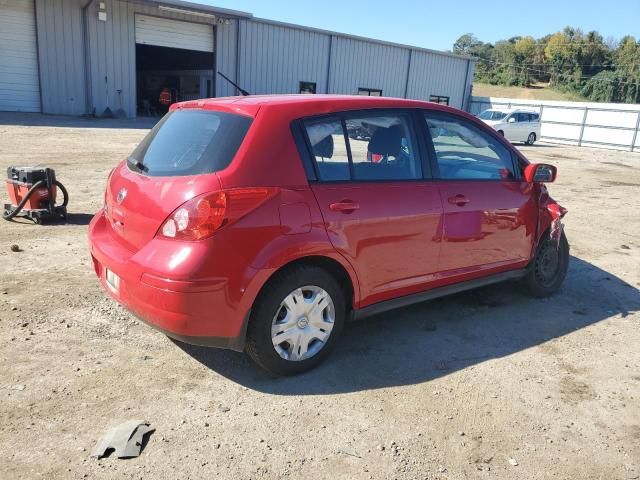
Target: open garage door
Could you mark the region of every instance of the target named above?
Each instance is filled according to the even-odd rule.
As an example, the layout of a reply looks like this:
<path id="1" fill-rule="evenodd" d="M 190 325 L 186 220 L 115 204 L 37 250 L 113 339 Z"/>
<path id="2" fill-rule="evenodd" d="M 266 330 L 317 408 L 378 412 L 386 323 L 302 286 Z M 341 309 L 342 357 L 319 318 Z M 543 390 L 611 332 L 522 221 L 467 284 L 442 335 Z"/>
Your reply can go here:
<path id="1" fill-rule="evenodd" d="M 37 51 L 34 0 L 2 0 L 0 4 L 0 111 L 14 111 L 37 112 L 41 111 Z"/>
<path id="2" fill-rule="evenodd" d="M 145 45 L 149 45 L 187 50 L 206 52 L 214 52 L 213 27 L 210 25 L 180 21 L 156 17 L 140 15 L 136 15 L 135 20 L 136 43 Z"/>
<path id="3" fill-rule="evenodd" d="M 214 96 L 214 30 L 212 25 L 173 20 L 136 14 L 135 22 L 136 54 L 136 81 L 137 115 L 156 116 L 164 114 L 171 103 L 210 97 Z"/>

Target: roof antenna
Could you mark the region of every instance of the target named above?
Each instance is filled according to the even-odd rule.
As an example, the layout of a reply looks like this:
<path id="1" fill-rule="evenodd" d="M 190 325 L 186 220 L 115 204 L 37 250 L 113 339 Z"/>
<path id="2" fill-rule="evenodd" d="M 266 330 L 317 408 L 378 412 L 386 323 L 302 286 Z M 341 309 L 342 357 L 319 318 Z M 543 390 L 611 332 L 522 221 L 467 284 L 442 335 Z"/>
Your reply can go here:
<path id="1" fill-rule="evenodd" d="M 243 96 L 247 96 L 251 95 L 249 92 L 243 89 L 238 85 L 221 72 L 220 71 L 216 72 L 223 78 L 237 89 Z"/>

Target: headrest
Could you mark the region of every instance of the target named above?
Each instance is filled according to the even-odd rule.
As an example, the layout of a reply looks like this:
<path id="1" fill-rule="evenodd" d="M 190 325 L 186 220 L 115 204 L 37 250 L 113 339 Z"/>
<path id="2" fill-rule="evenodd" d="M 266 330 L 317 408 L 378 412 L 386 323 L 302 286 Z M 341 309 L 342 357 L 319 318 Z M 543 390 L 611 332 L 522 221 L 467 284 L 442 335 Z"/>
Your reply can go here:
<path id="1" fill-rule="evenodd" d="M 381 155 L 397 157 L 401 149 L 403 135 L 401 126 L 395 125 L 387 128 L 381 127 L 376 129 L 369 143 L 368 148 L 369 152 Z"/>
<path id="2" fill-rule="evenodd" d="M 314 156 L 323 158 L 328 159 L 332 157 L 334 149 L 334 144 L 332 135 L 328 135 L 320 141 L 315 145 L 313 147 L 313 152 Z"/>

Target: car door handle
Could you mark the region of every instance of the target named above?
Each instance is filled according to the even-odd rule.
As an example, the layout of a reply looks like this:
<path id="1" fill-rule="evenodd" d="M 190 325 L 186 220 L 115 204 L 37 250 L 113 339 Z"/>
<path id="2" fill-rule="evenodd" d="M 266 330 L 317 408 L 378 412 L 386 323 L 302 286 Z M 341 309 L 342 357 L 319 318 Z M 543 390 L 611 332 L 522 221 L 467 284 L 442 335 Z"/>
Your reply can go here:
<path id="1" fill-rule="evenodd" d="M 459 194 L 448 198 L 448 203 L 457 205 L 458 206 L 464 206 L 470 202 L 468 198 L 461 194 Z"/>
<path id="2" fill-rule="evenodd" d="M 330 210 L 337 212 L 347 213 L 351 213 L 356 210 L 360 208 L 359 204 L 356 202 L 348 200 L 341 200 L 343 201 L 332 203 L 329 206 Z"/>

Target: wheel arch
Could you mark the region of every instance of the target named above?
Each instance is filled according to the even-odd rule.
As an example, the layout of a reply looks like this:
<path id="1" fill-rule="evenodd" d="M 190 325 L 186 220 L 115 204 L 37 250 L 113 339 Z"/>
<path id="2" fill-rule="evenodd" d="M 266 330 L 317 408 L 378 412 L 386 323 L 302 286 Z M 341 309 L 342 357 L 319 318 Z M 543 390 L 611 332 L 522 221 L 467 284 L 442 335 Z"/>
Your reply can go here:
<path id="1" fill-rule="evenodd" d="M 287 262 L 272 272 L 272 273 L 266 280 L 260 289 L 261 291 L 278 275 L 285 271 L 300 265 L 309 265 L 318 267 L 323 269 L 333 276 L 336 280 L 345 294 L 345 303 L 353 310 L 357 304 L 359 291 L 357 280 L 353 271 L 338 260 L 332 257 L 324 255 L 307 255 Z"/>

